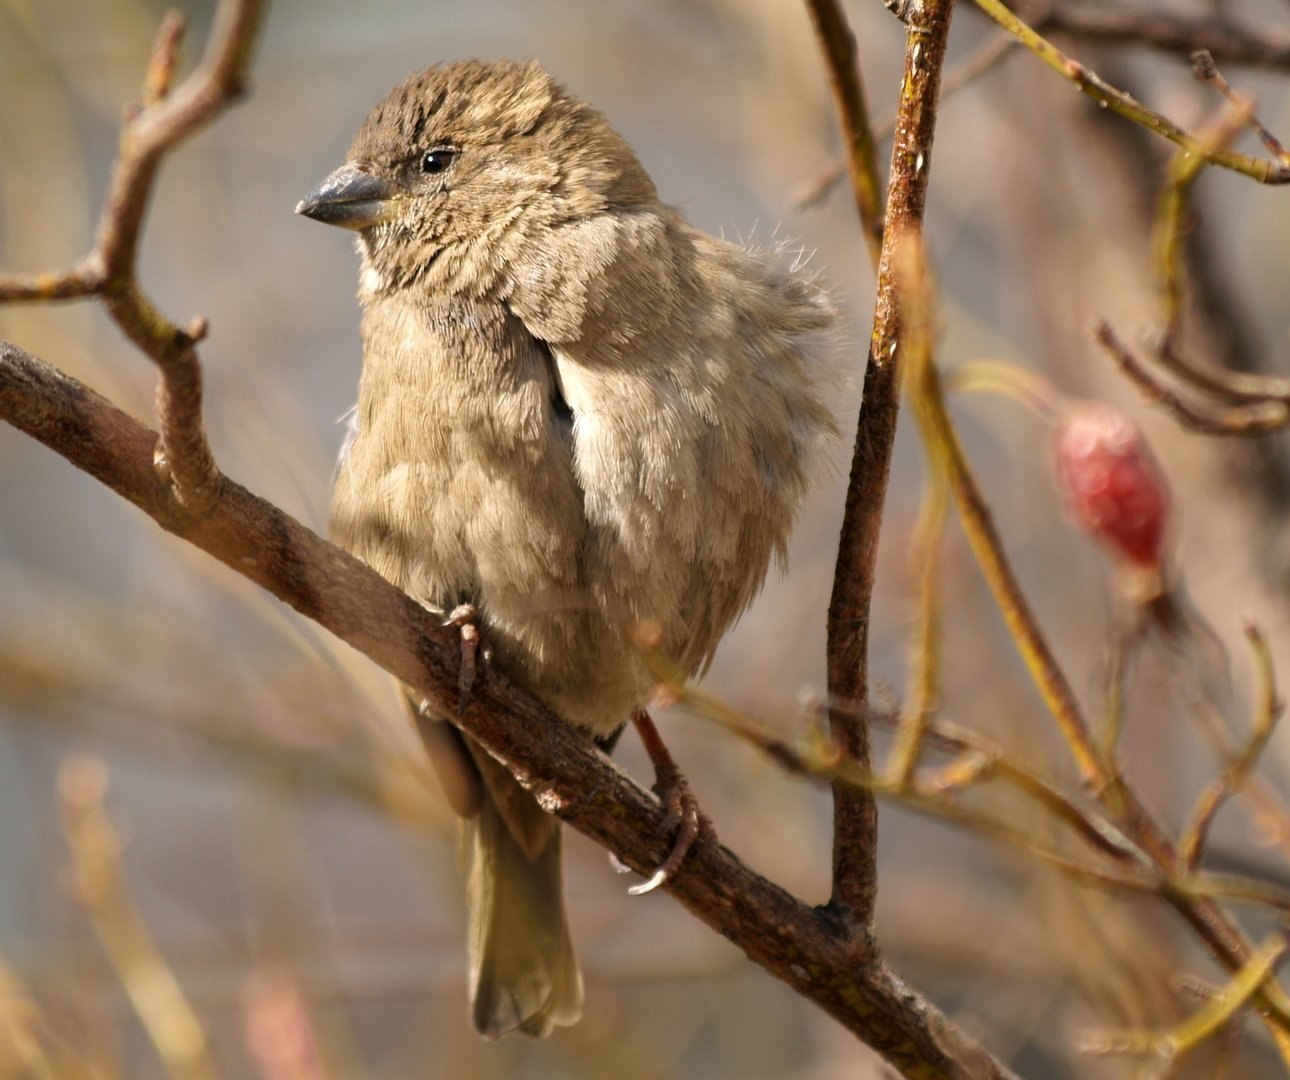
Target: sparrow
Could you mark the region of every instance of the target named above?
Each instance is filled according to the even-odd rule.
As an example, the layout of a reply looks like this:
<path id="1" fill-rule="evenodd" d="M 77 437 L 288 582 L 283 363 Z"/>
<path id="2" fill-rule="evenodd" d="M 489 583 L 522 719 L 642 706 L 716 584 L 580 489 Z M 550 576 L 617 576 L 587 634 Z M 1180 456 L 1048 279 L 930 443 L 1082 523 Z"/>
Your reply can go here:
<path id="1" fill-rule="evenodd" d="M 656 653 L 686 675 L 705 672 L 722 637 L 759 592 L 773 557 L 781 559 L 822 443 L 836 434 L 823 386 L 836 312 L 825 287 L 783 250 L 757 251 L 703 233 L 663 202 L 635 153 L 598 110 L 572 96 L 536 62 L 463 60 L 431 66 L 394 88 L 363 122 L 344 163 L 297 206 L 298 214 L 357 233 L 362 359 L 356 410 L 335 478 L 331 506 L 332 538 L 435 613 L 469 612 L 490 645 L 490 664 L 593 736 L 608 737 L 648 701 L 655 683 L 639 644 L 644 626 Z M 422 734 L 464 824 L 470 997 L 474 1027 L 485 1037 L 516 1031 L 541 1037 L 580 1018 L 584 994 L 561 893 L 560 828 L 501 764 L 451 726 L 452 714 L 414 699 Z"/>

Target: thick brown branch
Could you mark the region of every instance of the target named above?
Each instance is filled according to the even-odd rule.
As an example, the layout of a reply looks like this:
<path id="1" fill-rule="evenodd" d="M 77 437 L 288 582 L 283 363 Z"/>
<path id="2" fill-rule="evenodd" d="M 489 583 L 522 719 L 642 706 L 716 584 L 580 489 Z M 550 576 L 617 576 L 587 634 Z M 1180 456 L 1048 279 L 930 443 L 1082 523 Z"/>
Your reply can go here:
<path id="1" fill-rule="evenodd" d="M 366 566 L 235 483 L 226 480 L 211 507 L 198 516 L 179 503 L 151 463 L 158 436 L 84 386 L 9 344 L 0 343 L 0 417 L 47 445 L 139 507 L 164 528 L 200 548 L 314 620 L 453 714 L 458 700 L 456 634 Z M 931 1077 L 1005 1077 L 1008 1072 L 893 976 L 881 962 L 857 963 L 850 933 L 829 913 L 815 910 L 753 871 L 711 837 L 701 836 L 666 889 L 695 915 L 744 950 L 752 960 L 814 1002 L 908 1075 Z M 587 737 L 562 722 L 535 699 L 488 671 L 478 679 L 460 725 L 509 767 L 546 807 L 644 874 L 652 871 L 668 854 L 667 816 L 657 800 L 602 755 Z"/>
<path id="2" fill-rule="evenodd" d="M 938 95 L 952 8 L 951 0 L 931 0 L 915 9 L 907 37 L 904 75 L 892 151 L 885 233 L 878 280 L 875 317 L 828 618 L 828 683 L 831 732 L 844 753 L 867 770 L 870 766 L 869 733 L 865 710 L 868 694 L 867 654 L 870 612 L 878 542 L 899 410 L 899 308 L 892 262 L 893 248 L 901 234 L 922 223 Z M 872 793 L 841 784 L 834 786 L 833 903 L 849 911 L 856 927 L 864 930 L 871 925 L 876 887 L 877 813 Z"/>

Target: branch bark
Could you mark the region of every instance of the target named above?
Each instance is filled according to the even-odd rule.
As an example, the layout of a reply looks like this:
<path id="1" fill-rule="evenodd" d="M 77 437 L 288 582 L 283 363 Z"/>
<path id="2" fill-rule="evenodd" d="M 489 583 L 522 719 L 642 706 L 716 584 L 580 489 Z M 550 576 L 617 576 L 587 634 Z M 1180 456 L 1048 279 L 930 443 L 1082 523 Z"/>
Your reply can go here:
<path id="1" fill-rule="evenodd" d="M 212 502 L 200 509 L 184 503 L 152 463 L 159 436 L 85 386 L 10 344 L 0 342 L 0 417 L 43 443 L 147 513 L 163 528 L 198 547 L 295 608 L 452 713 L 456 710 L 458 645 L 455 633 L 361 562 L 321 538 L 272 505 L 226 478 Z M 742 949 L 755 962 L 827 1012 L 904 1073 L 924 1077 L 1007 1077 L 1009 1072 L 878 962 L 855 964 L 847 946 L 851 932 L 827 909 L 814 909 L 750 869 L 711 836 L 695 843 L 676 876 L 663 886 L 693 914 Z M 670 849 L 667 817 L 656 798 L 616 767 L 587 737 L 560 720 L 540 702 L 489 670 L 480 676 L 459 726 L 510 768 L 546 808 L 645 875 L 662 862 Z"/>
<path id="2" fill-rule="evenodd" d="M 885 231 L 879 266 L 875 316 L 829 611 L 827 670 L 831 732 L 845 755 L 868 770 L 871 754 L 866 710 L 868 691 L 868 637 L 878 541 L 898 420 L 901 370 L 898 284 L 893 258 L 902 237 L 922 226 L 938 97 L 953 4 L 951 0 L 931 0 L 910 7 L 901 95 L 893 141 Z M 869 947 L 876 890 L 877 809 L 872 792 L 846 784 L 834 783 L 833 904 L 846 911 L 859 933 L 854 945 L 861 950 Z"/>

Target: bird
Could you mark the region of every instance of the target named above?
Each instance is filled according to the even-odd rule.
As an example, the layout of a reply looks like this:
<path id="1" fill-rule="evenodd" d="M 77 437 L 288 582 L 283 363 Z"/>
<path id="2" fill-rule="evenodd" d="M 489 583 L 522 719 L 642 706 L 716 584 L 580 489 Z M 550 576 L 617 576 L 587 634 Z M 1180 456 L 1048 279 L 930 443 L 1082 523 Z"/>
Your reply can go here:
<path id="1" fill-rule="evenodd" d="M 334 540 L 447 621 L 465 611 L 487 640 L 489 664 L 542 699 L 570 724 L 606 739 L 647 704 L 657 684 L 639 644 L 645 626 L 653 650 L 681 673 L 702 675 L 722 638 L 759 592 L 773 559 L 785 560 L 790 530 L 836 424 L 828 404 L 828 356 L 838 317 L 828 287 L 785 249 L 742 246 L 698 230 L 663 201 L 634 151 L 600 111 L 571 94 L 536 61 L 457 60 L 433 65 L 396 86 L 364 119 L 344 162 L 297 205 L 298 214 L 357 233 L 362 352 L 358 400 L 333 483 L 330 530 Z M 481 1036 L 544 1035 L 580 1019 L 584 995 L 562 895 L 559 825 L 501 764 L 451 726 L 452 713 L 411 696 L 422 733 L 463 825 L 471 1018 Z"/>

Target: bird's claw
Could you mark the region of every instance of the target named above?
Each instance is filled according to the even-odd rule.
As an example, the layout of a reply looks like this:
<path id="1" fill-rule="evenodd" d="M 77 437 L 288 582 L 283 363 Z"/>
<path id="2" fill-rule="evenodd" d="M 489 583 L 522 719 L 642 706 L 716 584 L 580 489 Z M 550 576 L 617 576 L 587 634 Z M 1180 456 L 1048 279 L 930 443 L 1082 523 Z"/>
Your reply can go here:
<path id="1" fill-rule="evenodd" d="M 629 888 L 628 895 L 639 896 L 652 892 L 674 877 L 695 842 L 699 837 L 706 823 L 700 812 L 697 800 L 679 769 L 673 764 L 657 766 L 654 790 L 667 813 L 668 826 L 677 830 L 671 851 L 647 881 Z"/>
<path id="2" fill-rule="evenodd" d="M 669 854 L 646 882 L 629 888 L 629 895 L 638 896 L 652 892 L 674 877 L 694 843 L 710 824 L 700 813 L 697 801 L 648 714 L 642 710 L 632 718 L 648 754 L 655 767 L 656 780 L 653 788 L 665 811 L 668 830 L 676 829 L 676 836 Z"/>
<path id="3" fill-rule="evenodd" d="M 481 637 L 477 622 L 478 612 L 474 605 L 466 603 L 459 605 L 452 610 L 442 624 L 446 627 L 454 626 L 460 629 L 460 665 L 458 675 L 458 686 L 459 696 L 457 712 L 458 717 L 464 714 L 478 672 L 481 643 Z M 487 660 L 487 649 L 483 653 L 483 659 Z"/>

